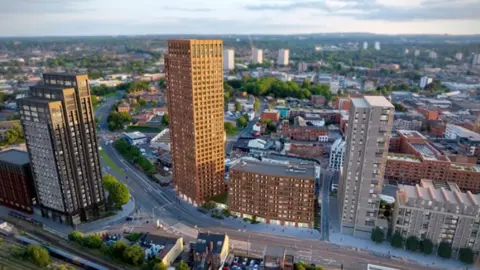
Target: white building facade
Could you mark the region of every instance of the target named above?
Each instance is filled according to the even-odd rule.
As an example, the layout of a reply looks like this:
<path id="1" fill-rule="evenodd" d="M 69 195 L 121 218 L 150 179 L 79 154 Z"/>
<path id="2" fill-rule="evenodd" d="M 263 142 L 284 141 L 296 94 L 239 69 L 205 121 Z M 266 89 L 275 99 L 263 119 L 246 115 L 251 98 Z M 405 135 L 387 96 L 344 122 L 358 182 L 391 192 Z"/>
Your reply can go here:
<path id="1" fill-rule="evenodd" d="M 421 89 L 425 89 L 425 87 L 429 84 L 433 82 L 433 79 L 429 77 L 425 76 L 423 77 L 421 77 L 419 85 Z"/>
<path id="2" fill-rule="evenodd" d="M 263 62 L 263 51 L 264 50 L 255 48 L 253 51 L 252 60 L 253 63 L 256 64 L 262 64 Z"/>
<path id="3" fill-rule="evenodd" d="M 289 62 L 289 50 L 287 49 L 280 49 L 278 53 L 277 65 L 283 66 L 287 66 Z"/>
<path id="4" fill-rule="evenodd" d="M 234 50 L 230 49 L 225 49 L 223 53 L 224 56 L 223 67 L 224 70 L 233 70 L 235 67 Z"/>
<path id="5" fill-rule="evenodd" d="M 346 143 L 343 139 L 339 138 L 334 143 L 331 148 L 329 164 L 328 169 L 338 171 L 342 168 L 343 168 L 343 164 L 346 147 Z"/>

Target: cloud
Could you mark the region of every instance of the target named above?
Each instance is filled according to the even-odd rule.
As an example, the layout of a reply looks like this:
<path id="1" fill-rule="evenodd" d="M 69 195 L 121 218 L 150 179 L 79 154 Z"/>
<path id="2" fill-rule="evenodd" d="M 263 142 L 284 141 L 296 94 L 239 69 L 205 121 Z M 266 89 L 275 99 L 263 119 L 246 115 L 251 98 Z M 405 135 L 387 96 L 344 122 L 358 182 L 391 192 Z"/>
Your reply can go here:
<path id="1" fill-rule="evenodd" d="M 294 2 L 282 3 L 271 4 L 249 5 L 244 6 L 247 10 L 258 11 L 265 11 L 269 10 L 278 11 L 289 11 L 302 8 L 311 9 L 317 9 L 329 11 L 330 10 L 328 6 L 326 5 L 324 1 L 298 1 Z"/>
<path id="2" fill-rule="evenodd" d="M 92 9 L 81 8 L 79 5 L 92 1 L 90 0 L 6 0 L 4 1 L 0 0 L 1 7 L 0 8 L 0 14 L 33 14 L 40 15 L 43 13 L 61 13 L 82 12 L 91 10 Z"/>
<path id="3" fill-rule="evenodd" d="M 166 7 L 162 7 L 166 10 L 182 11 L 187 12 L 205 12 L 212 11 L 215 9 L 207 8 L 188 8 L 180 7 L 164 6 Z"/>

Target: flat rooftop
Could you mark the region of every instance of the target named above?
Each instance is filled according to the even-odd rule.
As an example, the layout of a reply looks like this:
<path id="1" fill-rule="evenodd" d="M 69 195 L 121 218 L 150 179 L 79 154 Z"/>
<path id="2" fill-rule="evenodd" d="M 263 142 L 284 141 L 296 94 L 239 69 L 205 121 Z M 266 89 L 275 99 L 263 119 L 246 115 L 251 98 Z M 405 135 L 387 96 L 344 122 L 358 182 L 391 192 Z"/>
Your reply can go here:
<path id="1" fill-rule="evenodd" d="M 270 162 L 266 161 L 256 161 L 252 160 L 242 159 L 242 160 L 233 166 L 232 166 L 230 170 L 234 170 L 265 175 L 278 176 L 289 177 L 304 178 L 315 179 L 315 167 L 311 164 L 299 164 L 291 165 L 275 163 Z"/>
<path id="2" fill-rule="evenodd" d="M 434 201 L 438 202 L 464 206 L 480 206 L 480 194 L 473 194 L 469 191 L 463 193 L 455 183 L 444 182 L 442 183 L 430 180 L 423 179 L 420 184 L 414 186 L 410 185 L 398 185 L 399 199 L 400 197 L 399 204 L 405 204 L 406 200 L 410 199 L 414 200 L 421 199 L 428 201 Z"/>
<path id="3" fill-rule="evenodd" d="M 426 139 L 420 132 L 413 130 L 398 130 L 397 132 L 402 135 L 408 138 L 419 138 Z"/>
<path id="4" fill-rule="evenodd" d="M 146 138 L 146 135 L 138 131 L 136 131 L 134 132 L 128 133 L 124 133 L 125 136 L 133 140 L 138 139 Z"/>
<path id="5" fill-rule="evenodd" d="M 27 152 L 14 149 L 13 149 L 1 152 L 0 153 L 0 161 L 12 164 L 18 165 L 22 165 L 27 164 L 30 162 L 29 157 Z"/>
<path id="6" fill-rule="evenodd" d="M 433 160 L 438 160 L 436 152 L 426 144 L 416 143 L 411 143 L 411 144 L 420 154 L 424 159 Z"/>
<path id="7" fill-rule="evenodd" d="M 395 160 L 405 161 L 412 162 L 420 163 L 421 162 L 419 158 L 413 155 L 402 154 L 398 154 L 390 153 L 389 154 L 387 157 L 388 159 Z"/>
<path id="8" fill-rule="evenodd" d="M 394 108 L 390 101 L 389 101 L 383 96 L 364 96 L 365 101 L 372 107 L 389 107 Z"/>

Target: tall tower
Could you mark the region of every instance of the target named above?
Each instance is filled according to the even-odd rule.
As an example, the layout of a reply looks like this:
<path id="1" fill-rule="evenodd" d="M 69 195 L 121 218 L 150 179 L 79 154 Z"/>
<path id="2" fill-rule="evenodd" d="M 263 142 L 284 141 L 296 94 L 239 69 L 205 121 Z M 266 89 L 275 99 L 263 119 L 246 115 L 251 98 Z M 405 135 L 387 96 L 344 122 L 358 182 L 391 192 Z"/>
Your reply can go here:
<path id="1" fill-rule="evenodd" d="M 263 62 L 263 51 L 262 49 L 254 48 L 253 50 L 252 63 L 257 64 L 262 64 Z"/>
<path id="2" fill-rule="evenodd" d="M 341 232 L 364 238 L 370 237 L 372 229 L 378 226 L 382 226 L 377 219 L 384 174 L 394 113 L 394 107 L 384 96 L 366 96 L 362 98 L 353 98 L 350 110 L 347 137 L 347 144 L 342 177 L 339 187 L 341 220 Z"/>
<path id="3" fill-rule="evenodd" d="M 63 223 L 73 225 L 96 218 L 104 210 L 105 198 L 100 166 L 94 116 L 91 103 L 90 92 L 87 75 L 49 73 L 43 75 L 43 83 L 35 86 L 31 87 L 29 97 L 18 100 L 19 108 L 28 151 L 30 157 L 33 176 L 37 192 L 38 200 L 42 210 L 42 216 L 50 218 Z"/>
<path id="4" fill-rule="evenodd" d="M 169 127 L 172 145 L 173 163 L 173 179 L 177 192 L 184 198 L 195 204 L 199 204 L 216 195 L 226 192 L 226 186 L 224 178 L 224 118 L 223 75 L 222 71 L 223 57 L 223 40 L 168 40 L 168 54 L 166 58 L 166 80 L 168 96 Z"/>
<path id="5" fill-rule="evenodd" d="M 225 49 L 223 52 L 224 58 L 223 65 L 223 69 L 227 71 L 228 70 L 233 70 L 235 67 L 234 50 L 232 49 Z"/>
<path id="6" fill-rule="evenodd" d="M 278 53 L 277 65 L 282 66 L 287 66 L 289 63 L 289 50 L 287 49 L 280 49 Z"/>

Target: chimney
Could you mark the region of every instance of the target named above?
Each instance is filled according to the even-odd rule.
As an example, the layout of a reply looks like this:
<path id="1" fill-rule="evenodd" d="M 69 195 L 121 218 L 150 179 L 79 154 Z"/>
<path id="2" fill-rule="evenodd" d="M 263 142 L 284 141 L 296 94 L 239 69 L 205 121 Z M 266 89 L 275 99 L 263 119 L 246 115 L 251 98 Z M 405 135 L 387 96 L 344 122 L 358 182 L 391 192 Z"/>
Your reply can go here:
<path id="1" fill-rule="evenodd" d="M 211 253 L 213 250 L 213 241 L 210 241 L 210 247 L 209 248 Z"/>

